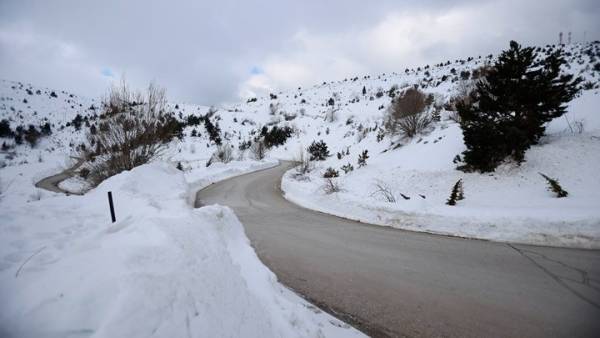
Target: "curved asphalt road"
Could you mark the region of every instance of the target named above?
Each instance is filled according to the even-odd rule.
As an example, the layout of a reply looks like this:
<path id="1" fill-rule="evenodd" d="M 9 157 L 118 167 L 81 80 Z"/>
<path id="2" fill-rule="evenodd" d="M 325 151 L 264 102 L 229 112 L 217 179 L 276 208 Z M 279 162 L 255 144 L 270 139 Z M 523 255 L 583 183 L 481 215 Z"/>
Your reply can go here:
<path id="1" fill-rule="evenodd" d="M 44 189 L 50 191 L 58 193 L 81 195 L 81 193 L 75 193 L 67 191 L 59 187 L 59 183 L 75 175 L 76 170 L 83 164 L 85 160 L 81 158 L 74 158 L 78 160 L 73 166 L 59 173 L 42 179 L 35 184 L 36 187 Z"/>
<path id="2" fill-rule="evenodd" d="M 525 337 L 600 337 L 600 251 L 553 248 L 506 244 L 417 233 L 363 224 L 304 209 L 285 200 L 281 195 L 280 180 L 283 173 L 292 166 L 288 163 L 274 168 L 237 177 L 212 185 L 197 193 L 197 206 L 216 203 L 232 207 L 244 225 L 248 236 L 262 261 L 273 270 L 283 283 L 323 308 L 374 336 Z"/>

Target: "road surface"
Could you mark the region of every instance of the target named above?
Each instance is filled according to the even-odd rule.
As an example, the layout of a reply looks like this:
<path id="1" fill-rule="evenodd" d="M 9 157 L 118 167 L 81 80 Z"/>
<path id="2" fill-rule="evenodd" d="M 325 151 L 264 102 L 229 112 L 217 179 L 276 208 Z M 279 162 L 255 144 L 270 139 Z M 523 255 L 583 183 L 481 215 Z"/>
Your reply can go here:
<path id="1" fill-rule="evenodd" d="M 196 206 L 216 203 L 232 207 L 244 226 L 253 246 L 261 259 L 278 277 L 281 282 L 324 309 L 373 336 L 445 337 L 600 337 L 600 251 L 541 247 L 473 240 L 411 232 L 360 223 L 304 209 L 285 200 L 280 189 L 281 175 L 292 166 L 288 163 L 277 167 L 237 177 L 214 184 L 197 193 Z"/>
<path id="2" fill-rule="evenodd" d="M 42 179 L 35 184 L 36 187 L 58 193 L 73 194 L 79 195 L 79 193 L 75 193 L 67 191 L 59 187 L 59 183 L 75 175 L 76 170 L 84 163 L 84 159 L 78 158 L 74 158 L 78 160 L 73 166 L 55 175 L 50 176 Z"/>

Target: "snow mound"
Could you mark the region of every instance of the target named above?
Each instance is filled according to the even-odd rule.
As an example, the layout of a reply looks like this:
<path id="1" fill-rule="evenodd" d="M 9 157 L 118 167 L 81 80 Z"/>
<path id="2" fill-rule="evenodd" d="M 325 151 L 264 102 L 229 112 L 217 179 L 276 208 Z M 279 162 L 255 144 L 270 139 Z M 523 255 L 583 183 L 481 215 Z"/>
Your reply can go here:
<path id="1" fill-rule="evenodd" d="M 280 285 L 272 272 L 262 264 L 251 247 L 242 226 L 230 209 L 218 205 L 194 209 L 187 203 L 188 185 L 183 173 L 167 163 L 152 163 L 112 177 L 84 196 L 53 196 L 29 203 L 17 204 L 0 201 L 0 296 L 2 303 L 0 310 L 0 337 L 54 337 L 77 336 L 112 337 L 146 337 L 153 336 L 176 337 L 293 337 L 360 336 L 359 332 L 320 311 Z M 112 191 L 115 203 L 117 222 L 111 225 L 107 203 L 107 191 Z"/>

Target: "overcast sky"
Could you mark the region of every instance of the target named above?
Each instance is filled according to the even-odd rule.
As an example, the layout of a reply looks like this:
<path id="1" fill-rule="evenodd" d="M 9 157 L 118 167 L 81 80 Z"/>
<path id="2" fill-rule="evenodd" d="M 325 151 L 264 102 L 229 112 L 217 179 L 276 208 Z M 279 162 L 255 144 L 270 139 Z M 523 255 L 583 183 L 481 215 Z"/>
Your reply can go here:
<path id="1" fill-rule="evenodd" d="M 558 31 L 572 32 L 574 42 L 600 39 L 600 2 L 596 0 L 542 0 L 418 1 L 311 0 L 297 1 L 272 0 L 258 1 L 194 1 L 104 0 L 100 1 L 60 0 L 46 1 L 0 0 L 0 78 L 23 81 L 91 96 L 103 95 L 111 83 L 123 77 L 134 86 L 145 86 L 150 80 L 166 87 L 170 100 L 207 104 L 214 104 L 282 89 L 311 85 L 327 80 L 402 70 L 407 67 L 436 63 L 450 59 L 494 53 L 506 47 L 512 38 L 525 45 L 557 43 Z"/>

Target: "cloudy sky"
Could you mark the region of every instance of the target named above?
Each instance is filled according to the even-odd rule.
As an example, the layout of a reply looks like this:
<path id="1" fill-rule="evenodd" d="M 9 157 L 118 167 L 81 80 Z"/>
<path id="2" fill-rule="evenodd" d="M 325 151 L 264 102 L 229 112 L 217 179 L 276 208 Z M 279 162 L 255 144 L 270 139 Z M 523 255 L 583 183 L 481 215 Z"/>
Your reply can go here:
<path id="1" fill-rule="evenodd" d="M 407 67 L 429 64 L 457 58 L 495 53 L 508 45 L 510 38 L 528 45 L 556 43 L 559 31 L 572 32 L 574 42 L 600 39 L 600 3 L 596 0 L 550 0 L 542 1 L 514 0 L 445 1 L 437 0 L 414 1 L 314 0 L 295 1 L 275 0 L 251 1 L 195 1 L 103 0 L 99 1 L 59 0 L 50 1 L 0 0 L 0 78 L 23 81 L 91 96 L 103 95 L 111 83 L 123 77 L 133 86 L 143 86 L 152 80 L 167 88 L 171 100 L 207 104 L 216 104 L 281 89 L 293 88 L 347 77 L 403 70 Z"/>

